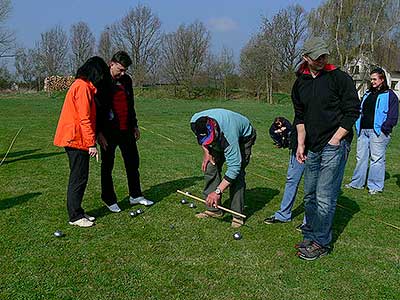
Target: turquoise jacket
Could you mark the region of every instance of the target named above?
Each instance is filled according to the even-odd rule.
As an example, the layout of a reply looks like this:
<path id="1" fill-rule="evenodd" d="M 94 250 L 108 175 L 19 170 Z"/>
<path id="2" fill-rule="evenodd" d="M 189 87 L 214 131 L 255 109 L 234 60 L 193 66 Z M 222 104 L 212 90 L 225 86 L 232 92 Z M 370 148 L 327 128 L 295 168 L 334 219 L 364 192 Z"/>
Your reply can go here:
<path id="1" fill-rule="evenodd" d="M 239 145 L 242 140 L 252 134 L 253 128 L 248 119 L 240 114 L 229 110 L 217 108 L 218 109 L 211 109 L 199 112 L 193 115 L 190 121 L 192 124 L 198 119 L 205 116 L 214 119 L 218 124 L 220 132 L 219 141 L 225 157 L 227 165 L 227 170 L 225 174 L 225 179 L 232 181 L 237 177 L 240 171 L 242 159 Z"/>
<path id="2" fill-rule="evenodd" d="M 378 136 L 383 132 L 385 135 L 389 135 L 391 132 L 393 127 L 397 124 L 398 116 L 398 99 L 396 95 L 391 89 L 383 92 L 378 95 L 375 107 L 374 122 L 373 128 L 375 132 Z M 371 92 L 368 90 L 364 95 L 362 99 L 360 111 L 361 113 L 355 124 L 357 135 L 359 136 L 361 129 L 360 123 L 361 125 L 362 110 L 364 102 L 370 94 Z"/>

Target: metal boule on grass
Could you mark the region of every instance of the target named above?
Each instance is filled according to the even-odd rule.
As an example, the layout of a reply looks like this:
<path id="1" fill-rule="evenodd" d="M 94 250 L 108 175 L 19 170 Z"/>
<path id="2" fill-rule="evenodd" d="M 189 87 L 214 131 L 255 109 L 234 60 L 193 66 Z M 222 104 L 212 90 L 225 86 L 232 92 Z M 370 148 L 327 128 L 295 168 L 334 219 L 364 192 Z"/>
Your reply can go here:
<path id="1" fill-rule="evenodd" d="M 144 211 L 140 208 L 136 210 L 136 214 L 138 214 L 138 215 L 143 213 Z"/>
<path id="2" fill-rule="evenodd" d="M 64 234 L 61 230 L 57 230 L 54 232 L 54 236 L 57 237 L 63 237 L 64 235 Z"/>
<path id="3" fill-rule="evenodd" d="M 236 240 L 240 240 L 242 237 L 241 233 L 240 232 L 236 232 L 233 234 L 233 238 Z"/>
<path id="4" fill-rule="evenodd" d="M 179 202 L 182 204 L 186 204 L 189 202 L 184 198 Z"/>
<path id="5" fill-rule="evenodd" d="M 196 204 L 192 202 L 189 204 L 190 209 L 191 208 L 196 208 Z"/>
<path id="6" fill-rule="evenodd" d="M 137 212 L 135 211 L 130 211 L 129 214 L 131 217 L 136 217 L 137 216 Z"/>
<path id="7" fill-rule="evenodd" d="M 170 224 L 170 229 L 173 230 L 175 228 L 174 224 Z"/>

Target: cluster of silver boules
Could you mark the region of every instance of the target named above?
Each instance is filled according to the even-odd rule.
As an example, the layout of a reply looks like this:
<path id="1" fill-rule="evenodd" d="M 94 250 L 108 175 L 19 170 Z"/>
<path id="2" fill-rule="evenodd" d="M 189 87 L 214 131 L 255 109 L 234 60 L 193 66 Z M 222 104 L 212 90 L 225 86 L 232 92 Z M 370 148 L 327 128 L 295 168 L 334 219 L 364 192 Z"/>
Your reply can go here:
<path id="1" fill-rule="evenodd" d="M 140 208 L 136 210 L 134 210 L 129 212 L 129 214 L 132 218 L 144 213 L 144 211 Z"/>

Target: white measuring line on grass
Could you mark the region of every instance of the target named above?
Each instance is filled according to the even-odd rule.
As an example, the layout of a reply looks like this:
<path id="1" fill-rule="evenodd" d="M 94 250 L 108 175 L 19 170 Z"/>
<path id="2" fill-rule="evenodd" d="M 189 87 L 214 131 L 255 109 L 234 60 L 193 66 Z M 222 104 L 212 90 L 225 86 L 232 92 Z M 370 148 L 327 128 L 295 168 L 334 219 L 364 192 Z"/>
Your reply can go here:
<path id="1" fill-rule="evenodd" d="M 140 128 L 146 131 L 148 131 L 161 137 L 171 142 L 175 143 L 173 140 L 165 136 L 155 132 L 149 129 L 144 128 L 146 127 L 140 126 L 139 126 Z"/>

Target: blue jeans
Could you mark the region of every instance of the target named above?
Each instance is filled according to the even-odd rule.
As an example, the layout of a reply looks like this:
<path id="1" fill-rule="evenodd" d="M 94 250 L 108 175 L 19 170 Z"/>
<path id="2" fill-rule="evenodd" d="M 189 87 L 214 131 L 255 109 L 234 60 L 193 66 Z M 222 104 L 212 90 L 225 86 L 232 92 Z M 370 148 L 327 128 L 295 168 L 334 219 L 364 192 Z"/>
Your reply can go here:
<path id="1" fill-rule="evenodd" d="M 275 214 L 275 218 L 283 222 L 287 222 L 291 221 L 292 214 L 292 210 L 295 200 L 299 184 L 301 180 L 304 170 L 305 165 L 299 163 L 296 159 L 296 155 L 295 151 L 291 151 L 290 157 L 288 166 L 287 175 L 284 193 L 281 203 L 280 208 Z M 305 224 L 305 217 L 302 223 Z"/>
<path id="2" fill-rule="evenodd" d="M 368 176 L 367 186 L 369 190 L 382 191 L 384 187 L 385 171 L 385 155 L 387 146 L 390 141 L 390 137 L 382 133 L 380 136 L 376 135 L 373 129 L 362 129 L 357 140 L 356 166 L 350 184 L 351 187 L 360 189 L 364 187 L 366 180 L 369 161 L 370 159 L 370 164 Z"/>
<path id="3" fill-rule="evenodd" d="M 348 141 L 342 140 L 339 146 L 327 144 L 321 151 L 317 152 L 308 151 L 307 158 L 305 164 L 304 187 L 304 194 L 305 210 L 307 221 L 307 225 L 303 230 L 304 239 L 312 240 L 324 247 L 328 247 L 332 239 L 332 227 L 336 206 L 337 199 L 339 192 L 350 147 Z"/>

